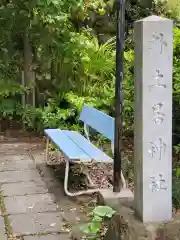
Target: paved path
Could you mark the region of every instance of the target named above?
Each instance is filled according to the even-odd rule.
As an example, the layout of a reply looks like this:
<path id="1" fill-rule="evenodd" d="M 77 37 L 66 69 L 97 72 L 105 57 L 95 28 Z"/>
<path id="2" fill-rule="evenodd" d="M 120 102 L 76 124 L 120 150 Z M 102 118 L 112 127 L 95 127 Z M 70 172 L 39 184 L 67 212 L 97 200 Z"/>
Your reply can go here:
<path id="1" fill-rule="evenodd" d="M 1 189 L 0 196 L 0 240 L 12 239 L 31 240 L 65 240 L 69 239 L 69 232 L 72 225 L 85 218 L 82 207 L 65 196 L 64 195 L 61 184 L 55 177 L 52 169 L 46 167 L 44 163 L 44 156 L 35 151 L 31 157 L 29 150 L 33 146 L 30 144 L 15 144 L 9 143 L 9 144 L 0 144 L 0 185 Z"/>

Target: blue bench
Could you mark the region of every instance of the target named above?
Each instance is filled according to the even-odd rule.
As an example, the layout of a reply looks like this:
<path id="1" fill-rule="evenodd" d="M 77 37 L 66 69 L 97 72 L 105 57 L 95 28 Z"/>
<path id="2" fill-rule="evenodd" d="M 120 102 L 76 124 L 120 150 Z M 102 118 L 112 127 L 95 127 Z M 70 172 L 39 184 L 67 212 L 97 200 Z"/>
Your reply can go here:
<path id="1" fill-rule="evenodd" d="M 87 170 L 87 165 L 93 162 L 106 163 L 112 163 L 113 159 L 107 155 L 102 151 L 92 144 L 89 137 L 89 126 L 95 130 L 100 133 L 104 136 L 111 141 L 111 148 L 113 152 L 114 134 L 114 118 L 113 118 L 98 110 L 85 104 L 80 115 L 80 119 L 84 124 L 84 131 L 86 137 L 82 136 L 79 132 L 75 131 L 62 130 L 58 129 L 45 129 L 44 131 L 47 137 L 46 152 L 46 163 L 48 162 L 48 158 L 49 140 L 53 142 L 65 156 L 67 160 L 66 161 L 66 165 L 64 183 L 64 187 L 65 193 L 69 196 L 75 196 L 83 194 L 98 192 L 100 189 L 89 189 L 85 191 L 79 191 L 75 193 L 69 193 L 68 186 L 69 162 L 76 163 L 80 163 L 82 167 L 82 171 L 87 177 L 91 186 L 94 187 Z M 123 183 L 123 187 L 126 187 L 126 183 L 122 173 L 121 174 L 121 178 Z"/>

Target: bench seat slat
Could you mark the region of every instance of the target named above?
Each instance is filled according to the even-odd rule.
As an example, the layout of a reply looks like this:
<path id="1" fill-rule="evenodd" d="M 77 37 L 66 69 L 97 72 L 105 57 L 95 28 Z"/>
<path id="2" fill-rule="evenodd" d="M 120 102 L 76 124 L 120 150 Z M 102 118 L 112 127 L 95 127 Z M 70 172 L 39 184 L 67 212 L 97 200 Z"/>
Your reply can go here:
<path id="1" fill-rule="evenodd" d="M 75 142 L 71 140 L 65 132 L 59 129 L 46 129 L 44 130 L 46 134 L 66 156 L 69 160 L 78 160 L 87 161 L 91 161 L 90 157 L 80 148 L 78 146 Z"/>
<path id="2" fill-rule="evenodd" d="M 64 130 L 63 132 L 69 137 L 71 138 L 73 142 L 74 142 L 88 155 L 89 155 L 90 158 L 98 162 L 111 162 L 113 161 L 112 158 L 111 158 L 95 146 L 91 143 L 83 136 L 77 132 L 76 131 L 72 131 Z"/>

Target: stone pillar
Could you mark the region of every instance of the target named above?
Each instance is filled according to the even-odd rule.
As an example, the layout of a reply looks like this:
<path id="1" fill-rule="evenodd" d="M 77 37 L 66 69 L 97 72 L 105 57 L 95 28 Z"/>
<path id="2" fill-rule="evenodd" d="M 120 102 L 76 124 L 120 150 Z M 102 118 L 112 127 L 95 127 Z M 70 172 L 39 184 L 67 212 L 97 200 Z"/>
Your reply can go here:
<path id="1" fill-rule="evenodd" d="M 169 221 L 172 217 L 172 72 L 173 50 L 173 21 L 155 16 L 150 16 L 135 23 L 135 110 L 135 137 L 134 141 L 135 147 L 135 196 L 135 202 L 134 200 L 136 214 L 140 217 L 143 222 L 151 222 Z"/>

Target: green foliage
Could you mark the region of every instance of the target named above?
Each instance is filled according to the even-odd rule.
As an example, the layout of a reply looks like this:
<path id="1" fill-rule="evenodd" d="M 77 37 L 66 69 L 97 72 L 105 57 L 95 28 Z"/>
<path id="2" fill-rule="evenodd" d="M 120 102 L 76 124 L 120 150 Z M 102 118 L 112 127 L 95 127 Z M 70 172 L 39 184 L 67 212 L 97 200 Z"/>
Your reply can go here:
<path id="1" fill-rule="evenodd" d="M 112 217 L 115 213 L 115 212 L 111 207 L 105 206 L 98 206 L 93 210 L 92 215 L 94 216 L 98 216 L 102 218 L 105 217 L 112 218 Z"/>
<path id="2" fill-rule="evenodd" d="M 107 218 L 112 218 L 112 217 L 115 213 L 115 211 L 111 208 L 107 206 L 98 206 L 94 208 L 94 209 L 90 215 L 91 216 L 92 216 L 91 222 L 86 224 L 81 225 L 80 230 L 89 236 L 86 237 L 90 236 L 90 238 L 93 234 L 95 237 L 98 236 L 96 235 L 101 233 L 103 226 L 103 221 Z"/>
<path id="3" fill-rule="evenodd" d="M 179 178 L 180 178 L 180 168 L 177 168 L 176 171 L 176 177 Z"/>
<path id="4" fill-rule="evenodd" d="M 0 11 L 1 15 L 0 24 L 0 40 L 1 48 L 0 55 L 3 60 L 0 64 L 0 86 L 2 85 L 0 92 L 0 99 L 2 97 L 2 117 L 7 116 L 16 118 L 17 115 L 27 127 L 36 131 L 41 131 L 45 127 L 66 127 L 70 118 L 72 125 L 77 124 L 77 115 L 80 111 L 84 103 L 92 105 L 108 113 L 112 114 L 113 110 L 115 75 L 115 39 L 114 37 L 102 44 L 99 41 L 93 30 L 88 27 L 77 27 L 77 22 L 82 22 L 88 19 L 93 11 L 98 15 L 105 14 L 105 10 L 113 7 L 112 1 L 89 1 L 73 0 L 67 1 L 63 0 L 59 1 L 54 0 L 22 1 L 16 1 L 14 0 L 10 3 L 1 5 Z M 35 109 L 30 105 L 20 107 L 21 97 L 24 92 L 31 91 L 31 87 L 23 89 L 19 82 L 20 78 L 20 73 L 23 63 L 23 40 L 25 33 L 28 33 L 34 51 L 33 68 L 36 72 L 36 87 L 39 94 L 44 94 L 45 108 L 39 107 Z M 132 125 L 132 101 L 133 97 L 132 70 L 133 52 L 128 50 L 125 54 L 126 63 L 125 70 L 126 79 L 124 83 L 125 95 L 125 119 L 126 126 Z M 62 106 L 63 101 L 67 101 L 67 107 Z M 7 81 L 12 86 L 4 88 L 3 86 L 7 85 Z M 3 101 L 7 97 L 14 100 Z"/>
<path id="5" fill-rule="evenodd" d="M 180 184 L 180 165 L 179 158 L 180 148 L 180 144 L 176 145 L 178 146 L 174 146 L 175 151 L 176 153 L 176 157 L 173 162 L 173 177 L 172 192 L 173 204 L 176 209 L 180 209 L 180 186 L 179 188 Z"/>
<path id="6" fill-rule="evenodd" d="M 180 186 L 179 188 L 180 184 L 180 164 L 179 167 L 175 168 L 173 172 L 173 179 L 172 190 L 173 204 L 176 209 L 180 209 Z"/>
<path id="7" fill-rule="evenodd" d="M 180 20 L 180 1 L 178 0 L 170 0 L 166 1 L 166 9 L 171 16 L 176 19 Z"/>
<path id="8" fill-rule="evenodd" d="M 49 101 L 46 108 L 35 108 L 27 104 L 24 108 L 18 109 L 18 113 L 21 118 L 23 123 L 24 123 L 26 128 L 30 130 L 35 130 L 42 133 L 45 128 L 58 128 L 65 129 L 69 128 L 73 129 L 73 128 L 77 130 L 79 126 L 74 127 L 73 122 L 71 126 L 68 121 L 70 118 L 74 118 L 75 114 L 75 112 L 71 109 L 67 109 L 59 108 L 50 101 Z"/>
<path id="9" fill-rule="evenodd" d="M 179 109 L 180 103 L 180 63 L 179 58 L 180 52 L 179 48 L 180 40 L 180 29 L 176 27 L 174 30 L 174 52 L 173 71 L 173 132 L 176 132 L 174 133 L 179 134 L 180 132 L 180 126 L 179 122 L 180 118 L 180 107 Z"/>
<path id="10" fill-rule="evenodd" d="M 174 149 L 177 155 L 178 154 L 180 153 L 180 144 L 179 144 L 175 146 L 174 145 Z"/>

